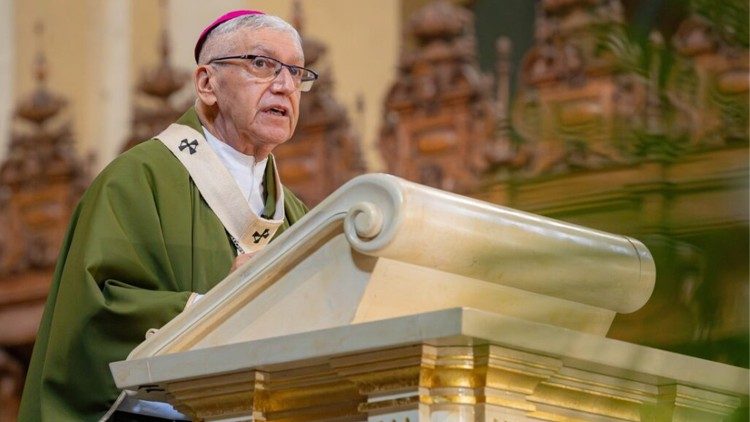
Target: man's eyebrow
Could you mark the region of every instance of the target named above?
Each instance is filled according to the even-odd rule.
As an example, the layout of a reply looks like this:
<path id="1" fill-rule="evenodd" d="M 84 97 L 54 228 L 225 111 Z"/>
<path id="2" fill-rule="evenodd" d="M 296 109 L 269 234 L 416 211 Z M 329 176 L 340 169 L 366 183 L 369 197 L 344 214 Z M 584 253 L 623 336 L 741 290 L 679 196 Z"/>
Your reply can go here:
<path id="1" fill-rule="evenodd" d="M 256 45 L 251 48 L 252 54 L 258 54 L 270 57 L 279 60 L 275 52 L 261 45 Z M 294 63 L 304 63 L 304 58 L 298 55 L 294 57 Z"/>

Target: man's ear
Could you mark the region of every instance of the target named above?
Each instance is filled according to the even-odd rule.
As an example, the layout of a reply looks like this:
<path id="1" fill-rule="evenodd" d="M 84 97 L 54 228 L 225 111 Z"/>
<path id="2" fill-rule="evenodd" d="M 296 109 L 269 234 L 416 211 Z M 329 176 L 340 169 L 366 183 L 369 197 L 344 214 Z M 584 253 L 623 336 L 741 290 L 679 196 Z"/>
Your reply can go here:
<path id="1" fill-rule="evenodd" d="M 200 101 L 208 106 L 212 106 L 217 102 L 216 97 L 211 79 L 211 69 L 206 65 L 199 65 L 195 70 L 193 74 L 193 79 L 197 95 Z"/>

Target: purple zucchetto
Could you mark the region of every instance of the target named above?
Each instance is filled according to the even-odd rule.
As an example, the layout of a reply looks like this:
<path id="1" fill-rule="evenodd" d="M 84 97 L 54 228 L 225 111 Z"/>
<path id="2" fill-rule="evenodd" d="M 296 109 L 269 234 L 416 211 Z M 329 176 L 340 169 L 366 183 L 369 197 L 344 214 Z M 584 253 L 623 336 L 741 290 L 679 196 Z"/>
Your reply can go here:
<path id="1" fill-rule="evenodd" d="M 194 54 L 196 63 L 198 63 L 199 57 L 202 47 L 211 31 L 223 23 L 235 18 L 246 15 L 264 15 L 264 12 L 256 10 L 235 10 L 224 14 L 215 20 L 202 31 L 195 45 Z"/>

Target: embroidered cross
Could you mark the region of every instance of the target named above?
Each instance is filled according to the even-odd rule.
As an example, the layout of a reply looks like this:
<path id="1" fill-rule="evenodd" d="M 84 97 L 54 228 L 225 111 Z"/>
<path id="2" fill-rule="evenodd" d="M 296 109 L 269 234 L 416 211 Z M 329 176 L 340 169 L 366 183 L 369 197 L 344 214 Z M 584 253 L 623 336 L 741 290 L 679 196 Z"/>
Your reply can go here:
<path id="1" fill-rule="evenodd" d="M 198 141 L 196 140 L 192 140 L 194 141 L 190 142 L 189 143 L 187 139 L 183 139 L 180 144 L 179 146 L 179 150 L 182 151 L 187 147 L 191 155 L 195 153 L 197 151 Z"/>
<path id="2" fill-rule="evenodd" d="M 253 239 L 254 239 L 254 243 L 259 243 L 262 238 L 267 238 L 269 235 L 269 229 L 265 229 L 262 234 L 257 231 L 252 235 Z"/>

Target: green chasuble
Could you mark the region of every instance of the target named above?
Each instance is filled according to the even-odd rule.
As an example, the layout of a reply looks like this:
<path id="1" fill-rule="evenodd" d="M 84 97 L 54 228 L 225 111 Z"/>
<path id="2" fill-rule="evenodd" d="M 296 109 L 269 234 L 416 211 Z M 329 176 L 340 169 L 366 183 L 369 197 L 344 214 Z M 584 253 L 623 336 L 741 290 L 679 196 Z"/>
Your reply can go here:
<path id="1" fill-rule="evenodd" d="M 218 218 L 205 202 L 187 171 L 174 155 L 158 140 L 152 139 L 133 148 L 115 159 L 91 184 L 74 212 L 59 256 L 33 353 L 22 400 L 19 421 L 87 421 L 99 419 L 119 396 L 108 367 L 109 362 L 124 360 L 132 349 L 144 340 L 147 329 L 161 327 L 181 312 L 192 292 L 205 293 L 227 276 L 236 253 L 233 243 Z M 285 187 L 285 220 L 276 235 L 300 218 L 308 209 Z M 178 122 L 203 133 L 196 112 L 191 108 Z M 273 184 L 273 158 L 267 166 L 265 180 L 266 192 Z M 266 210 L 274 209 L 275 195 L 269 193 Z"/>

